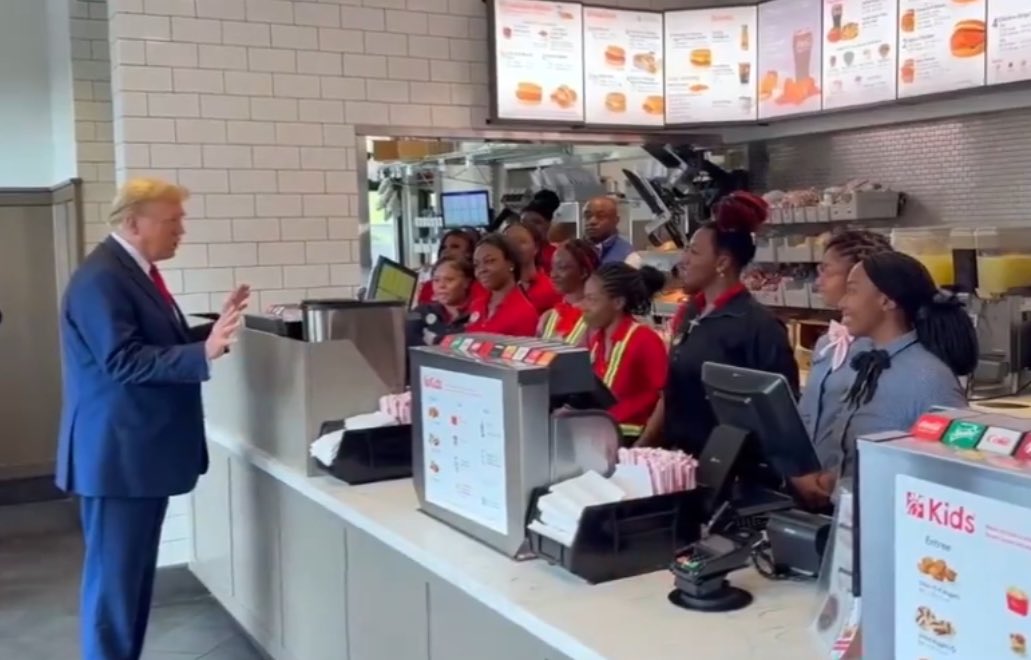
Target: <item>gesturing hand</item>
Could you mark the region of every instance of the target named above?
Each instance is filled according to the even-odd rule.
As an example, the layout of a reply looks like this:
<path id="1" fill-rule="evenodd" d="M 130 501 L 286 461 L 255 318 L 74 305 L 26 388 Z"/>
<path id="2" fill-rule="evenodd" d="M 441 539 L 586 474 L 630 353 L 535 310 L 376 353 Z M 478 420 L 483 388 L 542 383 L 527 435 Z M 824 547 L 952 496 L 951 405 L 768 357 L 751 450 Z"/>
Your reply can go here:
<path id="1" fill-rule="evenodd" d="M 221 310 L 221 314 L 225 314 L 231 310 L 236 309 L 242 312 L 247 307 L 251 290 L 249 285 L 245 284 L 240 284 L 233 291 L 229 293 L 224 302 Z"/>
<path id="2" fill-rule="evenodd" d="M 242 311 L 238 308 L 233 308 L 228 312 L 222 314 L 214 324 L 205 343 L 205 351 L 209 360 L 214 360 L 225 354 L 231 344 L 235 343 L 237 333 L 242 321 Z"/>
<path id="3" fill-rule="evenodd" d="M 247 306 L 249 299 L 250 289 L 248 285 L 240 285 L 227 296 L 218 319 L 214 324 L 205 343 L 205 351 L 209 360 L 214 360 L 225 354 L 231 344 L 235 343 L 237 333 L 242 323 L 243 313 Z"/>

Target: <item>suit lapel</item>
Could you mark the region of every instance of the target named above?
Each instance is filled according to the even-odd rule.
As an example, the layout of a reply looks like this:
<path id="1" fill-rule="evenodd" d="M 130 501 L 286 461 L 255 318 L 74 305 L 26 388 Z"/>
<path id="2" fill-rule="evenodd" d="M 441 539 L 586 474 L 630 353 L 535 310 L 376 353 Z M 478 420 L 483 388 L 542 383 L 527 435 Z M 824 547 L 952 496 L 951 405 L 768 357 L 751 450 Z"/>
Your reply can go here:
<path id="1" fill-rule="evenodd" d="M 170 306 L 160 293 L 152 279 L 142 270 L 140 266 L 125 249 L 109 236 L 101 245 L 128 273 L 131 278 L 159 309 L 164 316 L 172 323 L 181 337 L 187 338 L 183 317 L 177 306 Z"/>

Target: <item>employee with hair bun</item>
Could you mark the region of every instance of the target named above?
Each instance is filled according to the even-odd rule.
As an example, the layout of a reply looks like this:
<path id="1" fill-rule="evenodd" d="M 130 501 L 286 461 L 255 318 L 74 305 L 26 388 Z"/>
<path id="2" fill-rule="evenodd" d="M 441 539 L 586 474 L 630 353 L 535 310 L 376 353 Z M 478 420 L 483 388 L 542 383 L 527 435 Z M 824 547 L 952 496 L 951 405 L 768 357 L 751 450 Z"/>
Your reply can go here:
<path id="1" fill-rule="evenodd" d="M 563 341 L 572 345 L 583 345 L 587 338 L 587 327 L 583 318 L 582 303 L 586 282 L 599 266 L 599 257 L 593 245 L 582 239 L 573 239 L 560 246 L 556 252 L 552 267 L 551 278 L 556 288 L 563 298 L 541 317 L 537 335 L 546 340 Z"/>
<path id="2" fill-rule="evenodd" d="M 557 247 L 551 240 L 552 224 L 555 213 L 561 205 L 561 200 L 555 192 L 547 189 L 542 189 L 536 193 L 531 201 L 521 212 L 519 219 L 536 227 L 545 238 L 545 242 L 541 250 L 540 259 L 541 268 L 547 273 L 551 272 L 553 260 Z"/>
<path id="3" fill-rule="evenodd" d="M 465 331 L 528 337 L 535 336 L 539 315 L 519 285 L 521 273 L 518 253 L 503 236 L 495 233 L 486 235 L 477 245 L 474 252 L 474 270 L 476 279 L 485 291 L 474 296 L 469 306 L 469 321 Z"/>
<path id="4" fill-rule="evenodd" d="M 474 248 L 479 238 L 477 231 L 470 228 L 453 228 L 444 233 L 440 240 L 437 257 L 438 261 L 445 258 L 472 261 Z M 425 304 L 433 302 L 435 296 L 432 278 L 421 284 L 416 297 L 416 305 Z M 475 285 L 474 290 L 480 288 Z"/>
<path id="5" fill-rule="evenodd" d="M 741 281 L 741 273 L 754 257 L 756 248 L 752 233 L 766 220 L 768 207 L 762 199 L 746 192 L 733 192 L 714 205 L 713 219 L 694 233 L 678 270 L 690 298 L 674 323 L 667 381 L 663 397 L 647 425 L 638 444 L 676 447 L 696 455 L 701 453 L 716 422 L 701 380 L 702 364 L 712 362 L 783 374 L 793 389 L 798 388 L 798 370 L 784 325 L 763 305 L 755 301 Z"/>
<path id="6" fill-rule="evenodd" d="M 616 398 L 616 403 L 608 411 L 619 425 L 625 439 L 638 438 L 654 410 L 666 381 L 666 349 L 663 341 L 654 330 L 636 321 L 634 317 L 648 314 L 653 297 L 663 286 L 665 278 L 657 269 L 645 266 L 640 271 L 624 263 L 610 263 L 602 266 L 588 278 L 584 290 L 583 317 L 591 332 L 588 346 L 594 371 Z"/>

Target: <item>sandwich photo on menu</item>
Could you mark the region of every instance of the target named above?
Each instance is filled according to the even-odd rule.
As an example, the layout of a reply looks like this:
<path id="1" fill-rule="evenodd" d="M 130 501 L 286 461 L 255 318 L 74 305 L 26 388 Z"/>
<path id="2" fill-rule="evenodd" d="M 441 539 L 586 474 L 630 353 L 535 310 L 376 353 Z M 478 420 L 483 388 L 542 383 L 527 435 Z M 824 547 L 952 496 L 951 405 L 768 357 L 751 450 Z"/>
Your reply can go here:
<path id="1" fill-rule="evenodd" d="M 950 41 L 950 49 L 953 56 L 959 58 L 974 57 L 985 53 L 986 33 L 986 26 L 983 20 L 970 19 L 961 21 L 955 25 Z"/>
<path id="2" fill-rule="evenodd" d="M 700 49 L 695 49 L 690 52 L 690 62 L 693 66 L 700 67 L 707 67 L 711 66 L 712 60 L 712 54 L 710 49 L 706 48 L 698 48 Z"/>
<path id="3" fill-rule="evenodd" d="M 528 105 L 537 105 L 541 103 L 543 96 L 543 88 L 538 84 L 530 82 L 519 82 L 515 94 L 517 100 L 521 103 Z"/>
<path id="4" fill-rule="evenodd" d="M 626 95 L 621 92 L 611 92 L 606 95 L 605 104 L 607 110 L 614 113 L 622 113 L 626 111 Z"/>
<path id="5" fill-rule="evenodd" d="M 645 113 L 651 115 L 660 116 L 664 115 L 664 97 L 659 95 L 653 95 L 646 98 L 642 105 L 642 108 Z"/>
<path id="6" fill-rule="evenodd" d="M 613 45 L 607 47 L 604 54 L 606 64 L 615 68 L 623 68 L 626 63 L 626 51 L 621 47 Z"/>

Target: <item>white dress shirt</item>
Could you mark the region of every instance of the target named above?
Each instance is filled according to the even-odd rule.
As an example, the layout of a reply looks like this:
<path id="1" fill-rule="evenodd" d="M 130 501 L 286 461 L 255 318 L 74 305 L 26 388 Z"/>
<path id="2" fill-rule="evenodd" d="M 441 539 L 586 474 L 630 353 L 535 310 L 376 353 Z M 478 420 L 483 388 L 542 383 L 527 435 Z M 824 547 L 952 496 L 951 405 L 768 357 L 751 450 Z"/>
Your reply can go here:
<path id="1" fill-rule="evenodd" d="M 116 232 L 112 232 L 111 237 L 124 249 L 147 276 L 149 279 L 151 276 L 151 269 L 153 264 L 148 260 L 130 243 Z"/>

